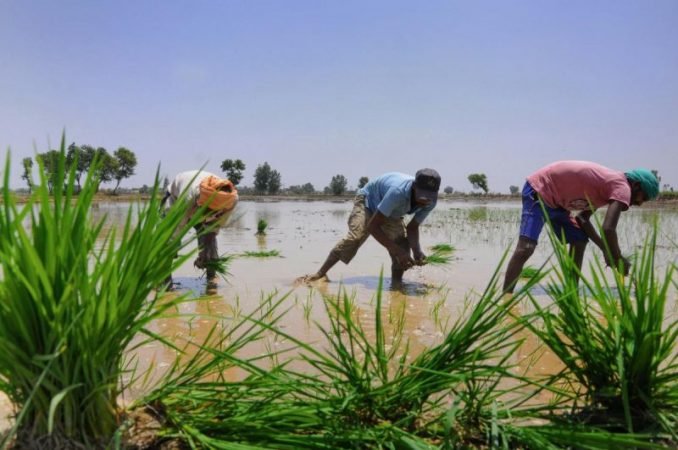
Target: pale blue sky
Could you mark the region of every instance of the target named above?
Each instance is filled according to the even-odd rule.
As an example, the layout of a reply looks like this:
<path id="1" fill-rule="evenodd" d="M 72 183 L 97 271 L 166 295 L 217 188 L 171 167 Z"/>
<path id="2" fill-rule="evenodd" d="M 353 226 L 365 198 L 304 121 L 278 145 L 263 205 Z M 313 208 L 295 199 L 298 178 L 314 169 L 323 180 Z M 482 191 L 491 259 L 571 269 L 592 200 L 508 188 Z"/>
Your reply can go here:
<path id="1" fill-rule="evenodd" d="M 243 183 L 250 186 L 256 166 L 266 161 L 281 173 L 284 186 L 309 182 L 321 190 L 335 174 L 344 174 L 353 187 L 361 175 L 372 177 L 391 170 L 412 173 L 425 165 L 441 172 L 443 185 L 469 191 L 468 173 L 486 172 L 491 191 L 506 192 L 537 168 L 559 159 L 590 159 L 621 171 L 638 166 L 659 170 L 663 182 L 678 188 L 678 0 L 596 1 L 355 1 L 289 0 L 259 1 L 74 1 L 0 0 L 0 147 L 12 149 L 12 186 L 22 186 L 20 159 L 56 146 L 65 128 L 68 142 L 106 147 L 111 153 L 119 146 L 128 147 L 138 155 L 137 175 L 121 184 L 128 187 L 151 184 L 158 163 L 164 176 L 203 165 L 218 173 L 221 160 L 240 158 L 248 165 Z"/>

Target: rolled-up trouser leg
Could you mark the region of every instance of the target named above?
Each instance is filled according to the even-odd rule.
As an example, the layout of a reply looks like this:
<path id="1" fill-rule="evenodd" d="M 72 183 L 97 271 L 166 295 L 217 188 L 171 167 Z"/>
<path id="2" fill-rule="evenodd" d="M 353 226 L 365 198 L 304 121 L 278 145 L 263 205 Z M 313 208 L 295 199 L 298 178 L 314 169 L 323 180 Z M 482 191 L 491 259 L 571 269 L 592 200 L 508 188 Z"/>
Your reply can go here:
<path id="1" fill-rule="evenodd" d="M 334 246 L 330 252 L 347 265 L 353 258 L 358 250 L 369 236 L 367 226 L 372 215 L 365 206 L 365 197 L 359 194 L 354 200 L 354 206 L 348 218 L 348 232 L 346 236 Z"/>

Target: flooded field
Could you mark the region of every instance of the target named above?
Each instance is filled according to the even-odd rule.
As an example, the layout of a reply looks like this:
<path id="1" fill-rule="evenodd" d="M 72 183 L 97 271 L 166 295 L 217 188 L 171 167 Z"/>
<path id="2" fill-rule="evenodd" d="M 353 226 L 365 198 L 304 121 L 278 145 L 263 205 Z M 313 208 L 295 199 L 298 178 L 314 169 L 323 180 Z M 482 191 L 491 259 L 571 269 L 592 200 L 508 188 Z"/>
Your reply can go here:
<path id="1" fill-rule="evenodd" d="M 256 308 L 265 298 L 285 296 L 290 309 L 281 323 L 285 331 L 306 342 L 317 342 L 321 337 L 312 322 L 327 323 L 321 295 L 335 295 L 343 288 L 353 297 L 357 313 L 368 333 L 373 327 L 374 301 L 382 268 L 384 272 L 383 308 L 386 318 L 404 313 L 404 330 L 413 354 L 440 341 L 447 326 L 463 313 L 465 307 L 484 290 L 506 251 L 512 251 L 517 238 L 520 212 L 520 202 L 474 203 L 441 201 L 421 229 L 420 240 L 425 251 L 434 244 L 447 243 L 455 248 L 453 261 L 445 267 L 416 267 L 406 272 L 403 286 L 397 290 L 390 287 L 390 260 L 385 249 L 372 238 L 367 241 L 349 266 L 339 262 L 329 273 L 330 282 L 316 282 L 311 286 L 295 284 L 295 279 L 318 269 L 335 243 L 345 234 L 351 202 L 247 202 L 240 203 L 228 227 L 218 232 L 219 253 L 241 255 L 249 251 L 278 251 L 281 256 L 264 258 L 237 256 L 228 268 L 230 274 L 225 281 L 220 279 L 216 287 L 208 287 L 201 270 L 194 268 L 191 259 L 174 274 L 174 281 L 180 283 L 177 293 L 194 297 L 195 301 L 186 304 L 176 317 L 157 324 L 157 331 L 164 336 L 181 341 L 185 339 L 202 340 L 216 321 L 240 317 Z M 639 251 L 656 218 L 660 230 L 657 256 L 659 270 L 676 261 L 678 237 L 678 210 L 646 207 L 623 213 L 618 230 L 622 249 L 626 255 Z M 175 352 L 157 344 L 150 344 L 139 354 L 142 368 L 154 360 L 159 373 L 174 360 Z M 95 215 L 108 214 L 112 224 L 123 222 L 129 204 L 101 204 Z M 538 248 L 528 264 L 537 268 L 548 260 L 553 251 L 544 232 Z M 550 373 L 548 353 L 533 370 Z M 265 236 L 256 236 L 257 222 L 262 219 L 268 223 Z M 589 245 L 587 260 L 600 255 L 598 250 Z M 186 320 L 182 313 L 198 313 L 202 318 Z M 538 343 L 528 342 L 526 348 L 536 348 Z M 543 290 L 535 288 L 534 295 L 543 295 Z M 500 268 L 502 281 L 505 264 Z M 264 347 L 250 351 L 268 351 Z M 603 211 L 595 215 L 603 218 Z"/>
<path id="2" fill-rule="evenodd" d="M 328 322 L 322 295 L 335 295 L 343 290 L 353 299 L 354 313 L 367 333 L 374 333 L 375 299 L 379 290 L 380 272 L 384 270 L 384 288 L 382 292 L 382 310 L 386 333 L 392 332 L 402 314 L 404 337 L 409 340 L 410 356 L 415 356 L 425 348 L 440 343 L 452 323 L 465 313 L 465 308 L 475 303 L 497 269 L 501 283 L 506 263 L 499 265 L 505 253 L 512 251 L 517 239 L 520 211 L 519 202 L 482 203 L 478 202 L 451 202 L 442 200 L 420 230 L 421 243 L 425 251 L 435 244 L 445 243 L 455 247 L 450 265 L 416 267 L 406 272 L 403 287 L 391 289 L 390 262 L 387 251 L 372 238 L 367 241 L 350 265 L 338 264 L 329 272 L 329 282 L 315 282 L 311 286 L 295 283 L 296 278 L 317 271 L 335 243 L 344 236 L 352 202 L 296 201 L 264 202 L 241 202 L 227 227 L 218 232 L 219 253 L 235 256 L 228 269 L 229 275 L 214 286 L 208 286 L 202 271 L 194 267 L 192 258 L 174 273 L 174 281 L 179 283 L 178 289 L 169 296 L 186 295 L 191 299 L 172 315 L 153 324 L 153 331 L 182 347 L 188 342 L 203 342 L 214 325 L 227 327 L 270 299 L 283 299 L 282 309 L 288 310 L 279 325 L 284 332 L 306 343 L 323 345 L 323 337 L 314 323 L 326 326 Z M 621 247 L 626 256 L 638 252 L 656 220 L 658 225 L 657 276 L 667 265 L 676 263 L 678 252 L 678 210 L 650 207 L 632 209 L 622 215 L 618 229 Z M 514 356 L 516 367 L 535 375 L 553 374 L 562 368 L 560 361 L 547 351 L 539 351 L 540 345 L 531 334 L 523 333 L 526 340 Z M 137 375 L 151 368 L 151 379 L 157 378 L 174 362 L 178 352 L 155 341 L 145 345 L 134 353 Z M 101 203 L 91 211 L 94 218 L 107 217 L 107 226 L 121 228 L 131 205 L 123 203 Z M 278 338 L 261 341 L 245 350 L 248 356 L 266 354 L 289 345 Z M 552 249 L 544 232 L 537 251 L 528 264 L 536 268 L 549 261 Z M 124 403 L 148 390 L 148 386 L 133 385 L 126 393 Z M 245 252 L 278 251 L 280 256 L 261 258 L 244 256 Z M 677 302 L 674 291 L 666 320 L 675 322 Z M 257 224 L 262 219 L 268 223 L 265 236 L 256 236 Z M 543 287 L 538 286 L 531 292 L 548 303 Z M 589 248 L 585 264 L 600 253 L 596 248 Z M 0 402 L 0 410 L 8 412 L 9 407 Z M 526 305 L 515 314 L 530 312 Z M 235 372 L 225 377 L 239 378 L 239 373 Z M 596 214 L 602 221 L 603 211 Z"/>

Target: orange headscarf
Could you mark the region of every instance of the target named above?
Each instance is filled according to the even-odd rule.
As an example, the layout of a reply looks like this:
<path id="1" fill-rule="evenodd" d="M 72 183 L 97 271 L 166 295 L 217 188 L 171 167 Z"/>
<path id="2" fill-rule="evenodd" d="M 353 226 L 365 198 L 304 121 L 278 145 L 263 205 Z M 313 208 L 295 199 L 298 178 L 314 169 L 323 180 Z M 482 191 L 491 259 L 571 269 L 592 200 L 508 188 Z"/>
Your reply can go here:
<path id="1" fill-rule="evenodd" d="M 215 211 L 229 211 L 234 208 L 238 200 L 238 196 L 236 188 L 230 180 L 221 178 L 214 176 L 208 176 L 201 181 L 200 186 L 200 194 L 197 203 L 200 207 L 206 203 L 208 208 Z"/>

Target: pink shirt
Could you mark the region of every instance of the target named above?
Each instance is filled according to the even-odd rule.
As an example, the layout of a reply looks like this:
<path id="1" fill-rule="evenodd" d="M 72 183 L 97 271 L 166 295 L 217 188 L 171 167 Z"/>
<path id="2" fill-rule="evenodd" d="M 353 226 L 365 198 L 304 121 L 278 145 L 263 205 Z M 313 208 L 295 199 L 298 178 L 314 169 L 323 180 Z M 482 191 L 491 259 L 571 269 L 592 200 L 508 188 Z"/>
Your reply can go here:
<path id="1" fill-rule="evenodd" d="M 627 210 L 631 202 L 631 188 L 624 173 L 615 171 L 595 163 L 584 161 L 559 161 L 546 166 L 529 176 L 527 180 L 548 206 L 555 208 L 559 207 L 568 210 L 588 210 L 591 203 L 594 210 L 616 200 L 624 204 Z"/>

